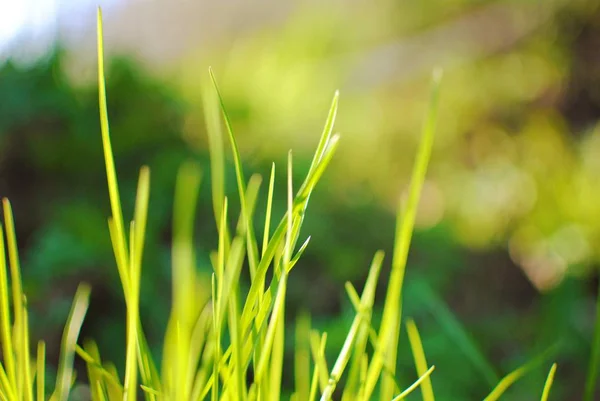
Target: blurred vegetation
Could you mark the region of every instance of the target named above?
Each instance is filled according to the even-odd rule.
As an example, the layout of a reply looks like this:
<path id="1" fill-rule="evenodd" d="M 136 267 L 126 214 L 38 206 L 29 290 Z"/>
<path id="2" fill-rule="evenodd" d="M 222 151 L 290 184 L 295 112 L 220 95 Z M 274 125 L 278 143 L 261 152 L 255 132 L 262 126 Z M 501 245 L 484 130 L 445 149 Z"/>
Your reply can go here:
<path id="1" fill-rule="evenodd" d="M 556 341 L 561 341 L 554 395 L 558 399 L 572 398 L 581 391 L 590 348 L 600 227 L 600 124 L 599 7 L 592 1 L 506 2 L 491 4 L 474 1 L 435 2 L 431 0 L 412 4 L 392 2 L 298 12 L 293 20 L 239 40 L 231 53 L 219 54 L 219 46 L 182 61 L 181 68 L 164 77 L 152 76 L 129 58 L 114 58 L 107 72 L 108 108 L 122 194 L 134 194 L 139 164 L 149 164 L 153 172 L 147 244 L 142 291 L 142 313 L 151 345 L 160 345 L 169 305 L 170 218 L 176 169 L 189 156 L 205 166 L 199 209 L 197 265 L 209 273 L 208 253 L 218 243 L 212 221 L 207 150 L 200 99 L 204 61 L 210 59 L 219 76 L 248 170 L 268 176 L 271 160 L 294 148 L 295 171 L 301 176 L 309 166 L 308 152 L 313 149 L 333 89 L 343 91 L 337 128 L 345 137 L 332 166 L 316 193 L 304 228 L 313 238 L 289 289 L 290 315 L 308 308 L 321 328 L 329 332 L 329 346 L 339 347 L 353 313 L 341 290 L 346 279 L 361 289 L 373 251 L 392 248 L 393 210 L 407 181 L 427 99 L 426 86 L 432 62 L 447 66 L 442 93 L 439 130 L 408 269 L 404 315 L 417 318 L 428 359 L 438 367 L 432 379 L 439 400 L 476 399 L 494 384 L 494 380 Z M 76 286 L 82 279 L 93 283 L 91 308 L 81 336 L 96 338 L 105 357 L 121 364 L 122 356 L 110 352 L 124 344 L 123 309 L 105 218 L 109 211 L 98 119 L 96 85 L 74 87 L 64 71 L 65 53 L 58 48 L 51 56 L 27 68 L 8 63 L 0 68 L 0 193 L 13 201 L 27 292 L 32 306 L 33 331 L 57 343 Z M 529 375 L 515 386 L 510 399 L 525 400 L 538 396 L 546 371 Z M 409 351 L 399 359 L 401 384 L 415 380 Z M 275 216 L 285 211 L 284 169 L 278 171 Z M 235 176 L 229 167 L 228 191 L 235 191 Z M 133 198 L 122 198 L 128 215 L 133 207 Z M 441 38 L 428 34 L 440 26 Z"/>

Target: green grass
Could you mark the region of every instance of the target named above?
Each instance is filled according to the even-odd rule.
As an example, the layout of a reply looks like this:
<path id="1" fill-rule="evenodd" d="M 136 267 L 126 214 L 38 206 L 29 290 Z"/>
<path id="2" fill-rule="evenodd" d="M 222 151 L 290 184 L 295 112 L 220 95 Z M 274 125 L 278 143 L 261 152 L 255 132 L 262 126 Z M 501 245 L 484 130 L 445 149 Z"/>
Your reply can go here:
<path id="1" fill-rule="evenodd" d="M 287 183 L 275 183 L 275 164 L 269 178 L 266 218 L 260 247 L 253 221 L 263 178 L 255 175 L 246 180 L 232 127 L 213 72 L 209 74 L 213 90 L 204 95 L 209 137 L 214 215 L 218 234 L 218 247 L 211 255 L 213 271 L 210 301 L 206 303 L 195 264 L 193 221 L 203 173 L 196 164 L 184 163 L 177 176 L 173 217 L 172 270 L 173 295 L 171 313 L 166 329 L 162 361 L 154 361 L 145 337 L 139 311 L 140 289 L 151 179 L 149 167 L 141 167 L 133 218 L 127 226 L 123 217 L 108 121 L 103 61 L 102 18 L 98 10 L 98 79 L 101 128 L 111 212 L 108 225 L 127 312 L 126 325 L 125 373 L 122 379 L 112 363 L 103 362 L 95 342 L 87 340 L 79 347 L 77 339 L 89 301 L 90 289 L 85 283 L 78 288 L 64 332 L 57 380 L 49 399 L 53 401 L 67 400 L 74 381 L 73 361 L 77 354 L 86 362 L 91 399 L 95 401 L 136 400 L 142 393 L 145 400 L 277 401 L 282 398 L 282 377 L 294 377 L 293 401 L 343 399 L 344 400 L 401 400 L 420 387 L 423 401 L 434 401 L 435 390 L 430 377 L 435 367 L 428 364 L 416 324 L 409 319 L 406 326 L 418 379 L 406 389 L 400 388 L 395 378 L 402 318 L 402 291 L 406 266 L 420 195 L 433 145 L 441 74 L 434 74 L 432 95 L 411 179 L 407 201 L 399 204 L 390 276 L 379 327 L 374 327 L 371 319 L 380 272 L 384 267 L 384 252 L 375 252 L 362 295 L 348 282 L 345 289 L 356 312 L 343 344 L 331 366 L 326 358 L 327 334 L 313 329 L 309 315 L 298 315 L 295 336 L 293 369 L 284 364 L 286 295 L 292 272 L 311 240 L 300 235 L 311 196 L 336 151 L 341 136 L 333 133 L 339 95 L 335 95 L 311 164 L 301 185 L 295 189 L 292 180 L 293 159 L 290 151 L 287 166 Z M 15 233 L 10 202 L 3 200 L 5 226 L 0 231 L 0 325 L 3 357 L 0 366 L 0 398 L 4 400 L 45 400 L 45 344 L 40 341 L 35 357 L 30 356 L 27 306 L 22 290 Z M 225 195 L 225 142 L 231 147 L 241 208 L 237 224 L 229 227 L 233 212 Z M 485 400 L 497 400 L 515 381 L 548 359 L 544 354 L 502 378 Z M 287 212 L 277 223 L 272 214 L 273 193 L 276 185 L 285 185 L 288 193 Z M 249 291 L 242 291 L 239 282 L 242 270 L 247 263 L 251 279 Z M 557 368 L 553 364 L 540 399 L 546 401 Z M 249 383 L 246 376 L 252 370 L 254 379 Z M 8 264 L 6 256 L 4 235 L 8 250 Z"/>

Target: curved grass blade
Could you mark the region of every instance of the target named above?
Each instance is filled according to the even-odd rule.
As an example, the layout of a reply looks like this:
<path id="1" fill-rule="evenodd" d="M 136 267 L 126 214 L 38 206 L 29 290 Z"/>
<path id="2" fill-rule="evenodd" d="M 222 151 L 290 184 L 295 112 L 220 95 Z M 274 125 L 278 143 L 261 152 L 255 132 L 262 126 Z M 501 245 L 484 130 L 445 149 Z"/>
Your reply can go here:
<path id="1" fill-rule="evenodd" d="M 77 290 L 75 296 L 64 330 L 63 336 L 55 391 L 51 398 L 52 401 L 66 401 L 73 381 L 73 364 L 76 348 L 76 342 L 86 313 L 89 305 L 90 287 L 86 285 L 80 285 Z"/>
<path id="2" fill-rule="evenodd" d="M 548 401 L 549 397 L 550 390 L 552 386 L 557 368 L 557 364 L 555 363 L 554 363 L 551 368 L 547 377 L 544 387 L 541 399 L 541 401 Z"/>
<path id="3" fill-rule="evenodd" d="M 420 376 L 418 380 L 416 381 L 408 388 L 400 394 L 392 399 L 392 401 L 399 401 L 407 397 L 413 391 L 422 383 L 426 380 L 429 380 L 430 374 L 434 371 L 435 367 L 436 366 L 431 366 L 424 374 Z"/>
<path id="4" fill-rule="evenodd" d="M 255 275 L 258 263 L 258 248 L 253 226 L 246 201 L 246 191 L 245 178 L 241 161 L 241 157 L 233 131 L 232 125 L 214 75 L 212 68 L 209 68 L 209 74 L 217 95 L 228 134 L 233 155 L 237 181 L 238 190 L 245 227 L 246 233 L 246 238 L 248 250 L 248 255 L 251 277 Z"/>
<path id="5" fill-rule="evenodd" d="M 108 117 L 106 95 L 104 71 L 104 57 L 102 12 L 99 6 L 97 12 L 97 40 L 98 62 L 98 76 L 100 119 L 102 138 L 108 185 L 109 195 L 113 220 L 115 227 L 115 237 L 113 243 L 116 247 L 115 251 L 117 258 L 117 263 L 120 273 L 127 278 L 121 277 L 124 284 L 128 283 L 127 269 L 126 267 L 129 259 L 126 247 L 126 238 L 120 200 L 117 177 L 111 143 Z"/>
<path id="6" fill-rule="evenodd" d="M 21 331 L 25 324 L 24 319 L 25 312 L 23 304 L 24 296 L 22 290 L 22 285 L 20 269 L 13 214 L 10 202 L 7 198 L 2 199 L 4 215 L 10 272 L 12 292 L 12 300 L 14 312 L 14 326 L 17 330 L 17 337 L 12 339 L 13 348 L 10 352 L 14 352 L 16 359 L 14 367 L 16 376 L 13 388 L 20 399 L 24 399 L 24 373 L 22 370 L 29 361 L 24 360 L 25 356 L 23 349 L 24 345 Z"/>
<path id="7" fill-rule="evenodd" d="M 16 378 L 14 354 L 14 347 L 12 339 L 11 313 L 9 305 L 9 290 L 7 274 L 7 268 L 4 241 L 4 230 L 0 227 L 0 313 L 0 317 L 2 346 L 3 366 L 6 371 L 7 380 L 7 384 L 3 386 L 6 392 L 12 392 L 16 387 Z"/>
<path id="8" fill-rule="evenodd" d="M 418 376 L 424 376 L 427 370 L 427 363 L 421 339 L 415 322 L 410 318 L 406 323 L 406 327 L 412 352 L 414 359 Z M 430 377 L 425 377 L 421 383 L 421 389 L 423 397 L 423 401 L 434 401 L 435 399 L 431 382 Z"/>
<path id="9" fill-rule="evenodd" d="M 338 108 L 339 98 L 339 91 L 336 91 L 333 98 L 325 125 L 310 166 L 308 176 L 312 174 L 316 168 L 320 163 L 322 158 L 329 143 L 333 130 Z M 307 181 L 300 187 L 299 193 L 303 192 L 306 189 Z"/>
<path id="10" fill-rule="evenodd" d="M 484 401 L 497 401 L 508 389 L 512 385 L 526 374 L 544 362 L 549 355 L 555 350 L 556 346 L 553 346 L 532 360 L 511 372 L 503 378 L 500 381 L 488 396 L 484 398 Z"/>

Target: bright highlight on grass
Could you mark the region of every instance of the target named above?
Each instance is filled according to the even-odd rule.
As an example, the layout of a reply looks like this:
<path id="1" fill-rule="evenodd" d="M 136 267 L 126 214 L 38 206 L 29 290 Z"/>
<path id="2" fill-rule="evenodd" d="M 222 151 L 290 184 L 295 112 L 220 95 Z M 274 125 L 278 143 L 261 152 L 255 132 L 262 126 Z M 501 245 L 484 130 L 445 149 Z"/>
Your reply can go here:
<path id="1" fill-rule="evenodd" d="M 254 227 L 254 213 L 263 180 L 257 174 L 246 179 L 232 126 L 213 71 L 208 71 L 212 90 L 204 92 L 205 110 L 211 159 L 211 178 L 215 222 L 218 232 L 218 247 L 210 256 L 213 268 L 211 294 L 202 294 L 195 264 L 193 232 L 197 200 L 203 173 L 194 163 L 184 163 L 177 176 L 173 217 L 172 270 L 173 299 L 160 364 L 154 360 L 147 344 L 139 314 L 140 291 L 146 223 L 150 197 L 150 169 L 141 167 L 133 219 L 126 225 L 122 212 L 117 175 L 112 150 L 106 101 L 101 11 L 98 9 L 98 74 L 100 122 L 111 210 L 108 225 L 127 312 L 126 324 L 125 374 L 122 381 L 113 364 L 102 361 L 97 345 L 88 339 L 78 346 L 77 339 L 89 301 L 90 288 L 85 285 L 79 287 L 64 331 L 58 375 L 51 401 L 66 401 L 75 379 L 72 366 L 75 353 L 86 362 L 91 401 L 132 401 L 142 398 L 149 401 L 235 401 L 279 401 L 284 375 L 295 379 L 293 401 L 340 399 L 344 401 L 401 400 L 420 387 L 423 401 L 435 401 L 431 376 L 435 366 L 429 366 L 417 327 L 411 319 L 406 322 L 409 341 L 419 378 L 405 390 L 401 389 L 395 378 L 402 308 L 402 289 L 415 218 L 432 148 L 437 114 L 440 73 L 434 75 L 432 95 L 412 176 L 407 202 L 399 205 L 395 243 L 381 325 L 377 328 L 371 324 L 378 278 L 384 265 L 384 252 L 375 252 L 362 295 L 348 282 L 345 288 L 356 312 L 341 349 L 332 365 L 326 359 L 327 335 L 312 328 L 309 315 L 299 315 L 295 335 L 293 370 L 284 364 L 286 307 L 285 299 L 292 272 L 309 243 L 310 237 L 301 239 L 300 234 L 310 198 L 336 151 L 340 137 L 333 133 L 339 95 L 335 93 L 324 128 L 304 180 L 297 189 L 292 184 L 293 157 L 289 152 L 286 183 L 275 182 L 275 164 L 268 180 L 265 229 L 258 236 Z M 30 354 L 26 299 L 22 291 L 17 245 L 10 203 L 3 199 L 4 227 L 0 227 L 0 333 L 3 357 L 0 366 L 0 399 L 11 401 L 45 401 L 45 344 L 40 342 L 34 359 Z M 241 209 L 236 226 L 228 226 L 234 212 L 225 194 L 225 144 L 231 148 Z M 515 381 L 541 362 L 537 359 L 505 376 L 485 400 L 497 400 Z M 287 212 L 277 222 L 271 212 L 275 185 L 286 186 L 288 195 Z M 251 281 L 249 291 L 242 291 L 238 281 L 245 263 L 249 266 Z M 541 400 L 547 401 L 556 368 L 553 364 Z M 7 264 L 4 237 L 8 248 Z"/>

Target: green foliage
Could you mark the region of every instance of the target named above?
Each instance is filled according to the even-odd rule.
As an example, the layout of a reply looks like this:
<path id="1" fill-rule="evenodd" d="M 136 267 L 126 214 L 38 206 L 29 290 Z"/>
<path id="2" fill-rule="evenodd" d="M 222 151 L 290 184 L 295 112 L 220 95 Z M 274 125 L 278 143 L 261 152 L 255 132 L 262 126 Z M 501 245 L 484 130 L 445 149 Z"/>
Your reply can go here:
<path id="1" fill-rule="evenodd" d="M 86 361 L 91 400 L 136 400 L 139 380 L 146 400 L 230 400 L 280 400 L 284 369 L 285 301 L 289 275 L 308 243 L 295 250 L 310 197 L 335 152 L 339 137 L 332 134 L 338 101 L 336 94 L 320 141 L 303 183 L 294 195 L 291 152 L 288 159 L 287 191 L 288 195 L 287 211 L 271 235 L 267 230 L 260 255 L 254 228 L 253 213 L 260 180 L 250 180 L 247 186 L 231 124 L 214 78 L 211 72 L 233 153 L 241 210 L 237 228 L 232 232 L 228 226 L 228 197 L 216 198 L 215 219 L 218 231 L 218 250 L 210 255 L 213 269 L 210 301 L 202 307 L 193 246 L 194 216 L 201 175 L 197 164 L 186 164 L 180 169 L 175 189 L 172 253 L 173 292 L 172 309 L 166 331 L 162 364 L 159 372 L 147 344 L 140 317 L 140 291 L 150 191 L 150 169 L 146 166 L 141 168 L 132 220 L 127 231 L 124 221 L 109 127 L 103 59 L 102 24 L 100 10 L 98 16 L 99 95 L 102 139 L 111 210 L 108 226 L 126 306 L 125 373 L 123 383 L 114 367 L 101 362 L 97 346 L 88 340 L 82 348 L 75 344 L 88 305 L 89 287 L 80 286 L 64 331 L 57 383 L 50 400 L 66 400 L 73 382 L 72 364 L 75 351 Z M 434 368 L 428 368 L 419 334 L 413 320 L 408 321 L 408 331 L 419 379 L 402 393 L 395 378 L 402 305 L 402 291 L 408 254 L 420 195 L 432 147 L 437 107 L 437 76 L 434 94 L 416 161 L 407 202 L 399 207 L 390 281 L 388 285 L 379 330 L 371 322 L 376 285 L 383 260 L 383 252 L 376 253 L 361 297 L 349 282 L 346 290 L 355 309 L 355 317 L 331 371 L 324 356 L 327 334 L 310 329 L 310 320 L 304 320 L 298 341 L 297 368 L 306 368 L 296 372 L 297 388 L 291 399 L 312 399 L 331 400 L 347 368 L 351 375 L 341 389 L 343 399 L 368 400 L 373 397 L 377 384 L 380 400 L 402 400 L 419 385 L 424 386 L 423 398 L 428 401 L 434 398 L 429 376 Z M 3 241 L 0 254 L 0 296 L 2 307 L 2 340 L 4 356 L 0 371 L 0 393 L 7 400 L 33 400 L 34 371 L 36 375 L 37 400 L 45 400 L 44 363 L 44 342 L 40 343 L 35 361 L 29 355 L 28 314 L 22 291 L 15 232 L 10 205 L 5 199 L 4 206 L 13 298 L 14 324 L 12 328 L 8 309 L 9 299 Z M 536 359 L 505 377 L 486 399 L 495 400 L 516 380 L 540 361 Z M 251 280 L 248 292 L 240 291 L 239 276 L 246 257 Z M 213 168 L 217 167 L 216 177 L 222 177 L 222 146 L 213 146 Z M 265 227 L 269 227 L 274 181 L 271 177 Z M 314 364 L 312 368 L 300 343 L 309 344 Z M 213 190 L 221 192 L 225 183 L 213 180 Z M 221 140 L 220 130 L 212 130 L 213 141 Z M 268 286 L 267 274 L 272 266 L 273 272 Z M 245 379 L 250 368 L 254 379 Z M 542 397 L 547 397 L 548 384 Z M 367 343 L 373 348 L 367 353 Z"/>
<path id="2" fill-rule="evenodd" d="M 78 351 L 88 361 L 114 360 L 121 378 L 125 375 L 126 326 L 132 327 L 131 314 L 122 316 L 121 279 L 114 264 L 109 233 L 104 220 L 109 207 L 103 184 L 101 141 L 97 132 L 96 89 L 74 89 L 62 75 L 61 53 L 24 72 L 8 64 L 0 73 L 0 126 L 3 166 L 30 166 L 25 171 L 9 171 L 7 195 L 17 204 L 18 236 L 22 241 L 24 291 L 30 296 L 32 333 L 46 337 L 50 331 L 59 331 L 69 311 L 70 297 L 81 277 L 92 274 L 91 312 L 82 329 L 85 338 L 92 335 L 100 344 L 84 343 Z M 140 318 L 148 338 L 142 342 L 156 361 L 165 360 L 175 367 L 179 359 L 166 356 L 173 350 L 160 348 L 169 310 L 170 272 L 164 267 L 178 258 L 197 268 L 198 308 L 209 298 L 214 261 L 209 250 L 233 248 L 235 233 L 245 245 L 255 236 L 256 249 L 243 248 L 235 252 L 254 254 L 244 264 L 222 269 L 240 278 L 238 291 L 245 294 L 268 246 L 273 218 L 286 214 L 288 173 L 279 158 L 276 167 L 256 160 L 241 164 L 244 146 L 257 138 L 238 134 L 239 155 L 230 162 L 223 149 L 219 104 L 211 100 L 212 82 L 203 82 L 206 104 L 203 118 L 213 117 L 209 129 L 210 160 L 202 147 L 193 155 L 179 138 L 188 111 L 171 92 L 122 59 L 107 68 L 107 108 L 114 134 L 112 146 L 121 189 L 123 216 L 134 215 L 138 165 L 146 163 L 152 172 L 152 185 L 145 234 L 144 271 L 140 279 Z M 508 220 L 501 210 L 468 208 L 433 229 L 415 232 L 403 294 L 403 314 L 415 317 L 428 361 L 436 361 L 435 374 L 418 367 L 419 385 L 430 381 L 438 400 L 475 398 L 500 381 L 501 374 L 523 364 L 559 338 L 566 343 L 560 357 L 576 367 L 557 376 L 552 396 L 565 397 L 578 383 L 588 352 L 584 286 L 572 280 L 544 297 L 535 297 L 532 305 L 494 308 L 489 297 L 481 303 L 486 316 L 472 317 L 464 307 L 451 314 L 444 302 L 465 291 L 477 293 L 477 287 L 493 287 L 495 278 L 468 280 L 471 269 L 488 266 L 475 260 L 455 243 L 456 232 L 462 241 L 489 242 L 498 227 Z M 283 347 L 273 348 L 279 362 L 306 372 L 312 355 L 325 373 L 347 342 L 347 329 L 354 330 L 354 317 L 369 286 L 363 285 L 374 273 L 360 268 L 369 264 L 370 250 L 382 246 L 389 255 L 392 251 L 393 220 L 385 211 L 375 209 L 364 195 L 371 187 L 349 193 L 347 205 L 340 204 L 335 184 L 348 171 L 346 166 L 321 178 L 320 190 L 311 195 L 311 212 L 302 217 L 302 232 L 311 233 L 312 242 L 302 250 L 302 271 L 296 271 L 285 288 L 286 331 L 281 335 L 281 324 L 272 330 L 273 345 L 284 338 Z M 554 114 L 544 111 L 528 119 L 520 140 L 503 141 L 498 153 L 512 157 L 513 145 L 524 146 L 528 161 L 545 139 L 554 138 L 540 155 L 543 167 L 562 159 L 569 170 L 566 178 L 556 169 L 551 169 L 551 177 L 531 166 L 540 192 L 538 209 L 523 222 L 544 228 L 541 232 L 525 232 L 519 241 L 533 248 L 540 238 L 553 238 L 552 247 L 576 231 L 558 229 L 573 216 L 591 227 L 595 224 L 593 202 L 595 142 L 592 133 L 575 153 L 587 155 L 579 166 L 551 122 Z M 460 105 L 472 113 L 459 118 L 458 130 L 499 110 L 503 114 L 515 98 L 524 106 L 528 98 L 554 86 L 560 74 L 548 67 L 554 62 L 547 59 L 539 81 L 519 76 L 533 87 L 514 88 L 514 66 L 503 55 L 489 59 L 492 68 L 486 72 L 482 62 L 446 79 L 446 93 L 459 93 L 467 99 L 444 97 L 445 112 L 453 114 Z M 250 128 L 244 124 L 244 105 L 224 91 L 233 125 L 256 130 L 285 128 L 281 122 L 289 117 L 295 125 L 310 107 L 297 107 L 299 99 L 314 108 L 324 106 L 322 97 L 309 98 L 294 90 L 284 102 L 272 101 L 287 88 L 274 80 L 288 70 L 290 80 L 297 75 L 288 62 L 266 68 L 262 83 L 272 82 L 274 91 L 263 91 L 270 101 L 245 91 L 256 112 L 274 125 L 255 120 Z M 447 169 L 458 173 L 439 182 L 449 185 L 464 177 L 472 190 L 479 182 L 493 183 L 504 176 L 487 163 L 495 153 L 475 154 L 484 171 L 479 179 L 451 164 Z M 300 400 L 327 386 L 325 374 L 311 382 L 304 375 L 287 373 L 283 376 L 282 393 L 296 391 Z M 398 385 L 405 388 L 416 379 L 411 357 L 400 347 L 395 369 Z M 192 228 L 171 220 L 173 215 L 193 213 L 180 188 L 198 187 L 197 222 Z M 546 373 L 537 368 L 519 381 L 518 394 L 538 396 Z M 312 160 L 295 152 L 292 185 L 296 188 L 312 168 Z M 349 365 L 338 387 L 358 389 L 364 368 L 358 363 Z M 184 243 L 178 257 L 171 254 L 171 233 L 195 231 L 194 243 Z M 536 42 L 517 53 L 523 60 L 536 61 L 549 44 Z M 507 129 L 502 123 L 484 122 L 476 143 L 489 133 L 505 139 Z M 295 348 L 291 317 L 306 309 L 317 313 L 295 325 L 303 348 Z M 373 294 L 372 326 L 380 327 L 382 289 Z M 472 206 L 474 192 L 457 185 L 451 198 Z M 329 92 L 333 83 L 311 79 L 318 68 L 310 67 L 295 88 L 314 81 Z M 327 53 L 340 44 L 331 39 L 319 49 L 305 48 L 307 58 Z M 374 345 L 361 330 L 356 329 L 356 355 Z M 420 107 L 388 101 L 381 107 L 405 110 L 412 117 Z M 144 383 L 155 381 L 163 367 L 143 366 Z M 379 177 L 377 164 L 369 170 L 359 163 L 352 171 L 371 179 Z M 237 179 L 250 167 L 269 178 L 269 191 L 258 175 Z M 224 316 L 222 338 L 225 343 L 235 340 L 228 330 L 230 323 Z M 113 368 L 100 370 L 92 363 L 90 377 L 103 376 Z M 349 300 L 340 301 L 339 290 L 347 279 Z M 194 160 L 189 169 L 179 170 L 180 161 L 187 158 Z M 34 191 L 17 189 L 18 175 Z M 96 313 L 93 306 L 107 302 L 108 312 Z M 276 386 L 280 382 L 263 372 L 261 379 Z M 482 76 L 483 84 L 472 89 L 472 76 Z M 267 304 L 272 305 L 280 280 L 271 290 Z M 577 203 L 572 203 L 572 182 L 577 183 Z M 118 394 L 119 388 L 111 381 L 106 392 Z M 352 112 L 346 99 L 343 115 L 360 115 Z M 387 283 L 389 271 L 383 266 L 380 279 Z M 191 283 L 187 272 L 174 281 Z M 382 183 L 396 192 L 381 170 Z M 233 213 L 241 208 L 243 217 L 234 222 Z M 524 177 L 508 174 L 506 184 Z M 221 230 L 223 216 L 228 217 L 227 231 Z M 303 41 L 300 27 L 291 36 Z M 279 250 L 274 257 L 285 261 L 285 252 Z M 393 155 L 407 165 L 413 160 Z M 325 340 L 312 327 L 328 333 Z M 409 132 L 413 127 L 408 123 L 399 130 Z M 273 138 L 289 146 L 285 137 Z M 102 291 L 110 295 L 93 300 Z M 440 174 L 434 163 L 433 179 Z M 233 313 L 224 301 L 225 314 Z M 262 368 L 268 370 L 273 364 L 267 361 Z M 337 366 L 349 363 L 344 356 Z M 255 227 L 254 235 L 243 227 Z M 594 238 L 594 228 L 585 235 Z M 343 131 L 352 125 L 346 120 Z"/>

